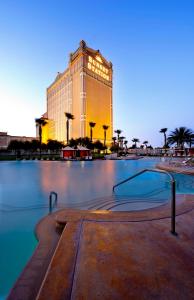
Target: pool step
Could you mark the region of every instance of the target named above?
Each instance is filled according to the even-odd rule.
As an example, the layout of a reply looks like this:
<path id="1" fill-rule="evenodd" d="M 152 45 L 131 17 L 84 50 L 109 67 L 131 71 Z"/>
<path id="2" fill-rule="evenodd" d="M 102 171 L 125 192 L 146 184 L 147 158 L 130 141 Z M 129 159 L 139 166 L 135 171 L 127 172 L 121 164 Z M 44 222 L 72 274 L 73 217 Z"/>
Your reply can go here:
<path id="1" fill-rule="evenodd" d="M 123 211 L 130 210 L 137 210 L 149 208 L 153 207 L 158 206 L 165 203 L 167 201 L 160 199 L 161 200 L 155 199 L 150 200 L 140 199 L 129 199 L 125 198 L 125 199 L 115 201 L 114 198 L 112 201 L 108 200 L 109 201 L 103 201 L 105 202 L 91 207 L 88 207 L 89 210 L 116 210 L 114 211 L 121 210 L 119 211 L 125 210 Z"/>
<path id="2" fill-rule="evenodd" d="M 137 210 L 149 208 L 161 205 L 168 201 L 168 200 L 164 198 L 160 198 L 160 199 L 152 197 L 152 198 L 137 197 L 129 196 L 119 196 L 111 195 L 113 196 L 103 197 L 99 198 L 82 203 L 66 206 L 68 205 L 60 204 L 59 203 L 58 208 L 72 208 L 77 209 L 98 210 Z"/>
<path id="3" fill-rule="evenodd" d="M 158 188 L 156 189 L 143 195 L 122 195 L 113 194 L 109 196 L 102 197 L 96 198 L 86 201 L 84 201 L 72 204 L 73 203 L 68 204 L 67 202 L 66 204 L 60 203 L 58 204 L 58 208 L 65 208 L 84 209 L 98 209 L 101 205 L 109 204 L 109 201 L 111 204 L 113 200 L 115 204 L 115 202 L 118 201 L 131 201 L 136 199 L 137 200 L 152 201 L 152 199 L 155 203 L 157 200 L 165 201 L 163 200 L 167 197 L 161 194 L 167 191 L 163 188 Z M 158 198 L 159 194 L 160 196 L 159 200 Z"/>
<path id="4" fill-rule="evenodd" d="M 92 199 L 87 201 L 76 203 L 63 203 L 59 201 L 55 209 L 62 209 L 66 208 L 94 210 L 116 210 L 116 206 L 120 210 L 121 208 L 128 207 L 130 211 L 135 207 L 139 207 L 141 202 L 143 207 L 150 207 L 152 202 L 154 206 L 157 202 L 159 206 L 159 204 L 165 202 L 165 198 L 163 192 L 165 192 L 165 189 L 156 189 L 143 195 L 130 195 L 132 196 L 126 195 L 119 195 L 113 194 L 109 196 L 101 197 Z M 12 212 L 29 210 L 44 209 L 50 208 L 48 204 L 31 205 L 20 207 L 9 205 L 5 205 L 1 205 L 0 210 L 2 212 Z M 160 196 L 160 198 L 157 197 Z"/>

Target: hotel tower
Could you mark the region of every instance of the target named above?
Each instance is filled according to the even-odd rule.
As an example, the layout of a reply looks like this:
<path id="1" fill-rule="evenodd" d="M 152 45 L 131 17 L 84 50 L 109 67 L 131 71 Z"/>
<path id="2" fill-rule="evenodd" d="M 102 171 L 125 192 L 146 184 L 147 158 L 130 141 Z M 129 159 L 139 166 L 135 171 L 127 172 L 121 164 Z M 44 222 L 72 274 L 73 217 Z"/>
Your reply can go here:
<path id="1" fill-rule="evenodd" d="M 70 120 L 69 137 L 75 139 L 81 137 L 90 137 L 90 128 L 89 123 L 92 122 L 97 123 L 93 129 L 93 141 L 97 140 L 104 141 L 104 132 L 103 125 L 109 126 L 106 133 L 107 137 L 107 144 L 111 144 L 113 129 L 112 94 L 112 63 L 107 61 L 102 55 L 100 51 L 89 48 L 83 40 L 79 43 L 79 47 L 75 52 L 70 54 L 69 64 L 67 69 L 63 73 L 58 73 L 54 81 L 47 89 L 47 112 L 41 117 L 47 121 L 47 125 L 43 127 L 43 142 L 47 142 L 48 139 L 53 139 L 66 142 L 66 119 L 65 114 L 66 112 L 70 113 L 74 116 L 74 120 Z"/>

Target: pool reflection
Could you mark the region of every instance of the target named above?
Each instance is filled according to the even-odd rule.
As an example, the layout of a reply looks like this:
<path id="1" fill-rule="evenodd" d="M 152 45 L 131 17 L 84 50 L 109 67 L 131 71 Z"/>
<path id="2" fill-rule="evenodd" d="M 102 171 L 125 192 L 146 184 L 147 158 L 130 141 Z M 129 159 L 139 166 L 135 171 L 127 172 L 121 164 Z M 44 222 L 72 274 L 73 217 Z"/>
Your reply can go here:
<path id="1" fill-rule="evenodd" d="M 107 196 L 111 194 L 112 189 L 115 179 L 115 165 L 112 161 L 108 161 L 104 162 L 103 161 L 87 162 L 84 161 L 78 162 L 71 161 L 73 162 L 59 162 L 57 163 L 45 162 L 41 164 L 39 176 L 40 176 L 40 187 L 43 193 L 48 196 L 51 190 L 53 190 L 58 193 L 58 201 L 63 204 L 68 203 L 68 205 L 73 204 L 79 202 L 91 200 L 97 197 Z"/>

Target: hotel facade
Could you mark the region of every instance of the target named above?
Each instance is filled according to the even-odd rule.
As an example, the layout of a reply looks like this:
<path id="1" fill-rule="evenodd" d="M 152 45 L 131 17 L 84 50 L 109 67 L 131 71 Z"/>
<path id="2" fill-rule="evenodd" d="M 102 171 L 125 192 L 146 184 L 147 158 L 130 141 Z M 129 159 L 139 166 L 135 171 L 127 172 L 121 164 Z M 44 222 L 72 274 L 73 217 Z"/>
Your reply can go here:
<path id="1" fill-rule="evenodd" d="M 88 47 L 83 40 L 79 43 L 79 47 L 75 52 L 70 54 L 69 64 L 67 69 L 62 73 L 58 73 L 54 81 L 47 89 L 47 111 L 42 117 L 48 122 L 43 128 L 43 142 L 47 142 L 48 139 L 52 139 L 64 142 L 66 142 L 66 112 L 70 113 L 74 116 L 74 120 L 70 120 L 69 137 L 75 139 L 81 137 L 90 137 L 90 128 L 89 123 L 92 122 L 97 123 L 93 129 L 93 141 L 97 140 L 104 141 L 104 132 L 103 125 L 109 126 L 106 132 L 107 140 L 107 144 L 111 143 L 113 131 L 113 117 L 112 94 L 112 82 L 113 74 L 112 63 L 107 61 L 102 55 L 99 50 L 94 50 Z"/>

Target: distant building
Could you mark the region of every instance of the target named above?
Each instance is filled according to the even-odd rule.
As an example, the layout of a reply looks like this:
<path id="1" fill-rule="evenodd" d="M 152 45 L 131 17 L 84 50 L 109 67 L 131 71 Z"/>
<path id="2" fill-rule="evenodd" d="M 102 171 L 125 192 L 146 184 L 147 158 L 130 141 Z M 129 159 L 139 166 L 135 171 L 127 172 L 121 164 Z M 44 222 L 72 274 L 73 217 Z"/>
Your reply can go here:
<path id="1" fill-rule="evenodd" d="M 9 144 L 12 140 L 23 141 L 23 142 L 27 141 L 31 141 L 35 139 L 36 139 L 36 137 L 32 137 L 20 136 L 12 136 L 7 134 L 7 132 L 0 132 L 0 149 L 7 149 L 7 148 Z"/>
<path id="2" fill-rule="evenodd" d="M 107 143 L 111 143 L 113 130 L 112 92 L 112 76 L 113 72 L 112 67 L 112 63 L 107 61 L 102 55 L 100 51 L 89 48 L 83 40 L 80 43 L 79 47 L 75 52 L 70 54 L 69 64 L 67 69 L 63 73 L 59 73 L 52 84 L 47 89 L 47 112 L 42 116 L 48 121 L 47 125 L 43 127 L 43 143 L 48 139 L 55 139 L 61 141 L 66 141 L 66 121 L 65 112 L 73 114 L 75 119 L 70 121 L 69 138 L 90 137 L 90 129 L 89 122 L 97 123 L 93 129 L 93 140 L 99 140 L 103 141 L 104 137 L 104 132 L 103 125 L 107 125 L 108 127 L 106 135 L 107 137 Z"/>

